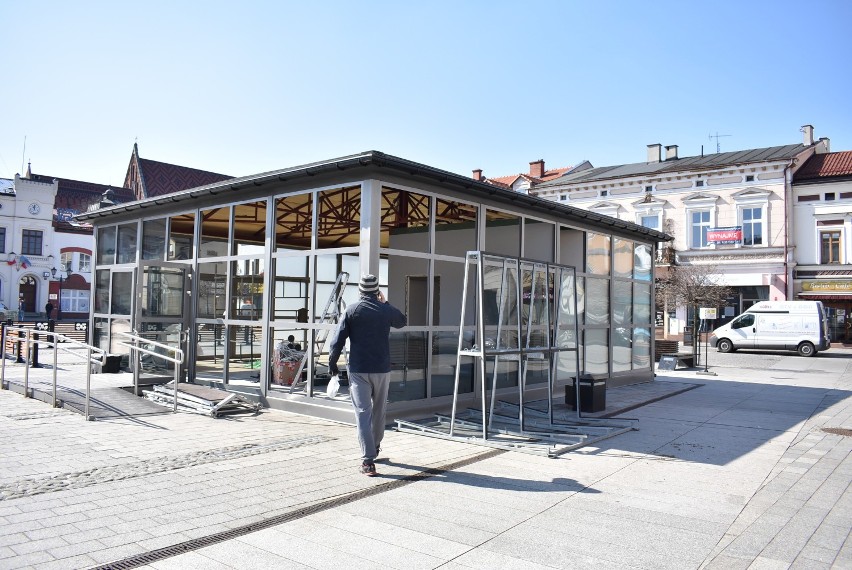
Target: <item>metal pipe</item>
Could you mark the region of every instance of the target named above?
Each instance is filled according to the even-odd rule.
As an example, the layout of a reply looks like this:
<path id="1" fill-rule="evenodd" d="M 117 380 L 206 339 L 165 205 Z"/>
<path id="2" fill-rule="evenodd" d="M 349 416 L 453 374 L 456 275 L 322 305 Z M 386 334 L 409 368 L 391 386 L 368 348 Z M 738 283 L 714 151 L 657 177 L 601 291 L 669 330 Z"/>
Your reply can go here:
<path id="1" fill-rule="evenodd" d="M 92 347 L 87 345 L 86 381 L 85 415 L 85 419 L 88 421 L 92 419 L 90 416 L 90 393 L 92 358 Z"/>
<path id="2" fill-rule="evenodd" d="M 52 334 L 53 350 L 53 359 L 52 382 L 52 407 L 57 408 L 57 374 L 58 362 L 57 357 L 58 353 L 57 346 L 57 342 L 58 342 L 56 334 Z"/>
<path id="3" fill-rule="evenodd" d="M 29 330 L 21 329 L 24 330 L 24 338 L 25 338 L 24 342 L 25 352 L 27 357 L 25 362 L 24 375 L 24 397 L 29 398 L 28 380 L 30 364 L 30 337 Z"/>

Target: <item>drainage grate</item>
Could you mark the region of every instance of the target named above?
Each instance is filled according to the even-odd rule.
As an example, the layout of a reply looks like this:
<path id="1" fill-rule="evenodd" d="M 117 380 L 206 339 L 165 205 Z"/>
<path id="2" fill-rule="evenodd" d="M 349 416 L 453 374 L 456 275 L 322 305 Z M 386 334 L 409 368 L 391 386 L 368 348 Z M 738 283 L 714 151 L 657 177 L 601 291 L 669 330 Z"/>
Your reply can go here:
<path id="1" fill-rule="evenodd" d="M 844 428 L 822 428 L 823 432 L 832 434 L 836 435 L 847 436 L 852 436 L 852 429 Z"/>
<path id="2" fill-rule="evenodd" d="M 441 467 L 427 469 L 418 473 L 352 493 L 348 495 L 327 500 L 310 506 L 233 529 L 187 541 L 171 546 L 136 555 L 117 561 L 94 567 L 89 570 L 120 570 L 134 568 L 246 535 L 261 530 L 289 522 L 342 505 L 389 491 L 481 461 L 497 456 L 506 452 L 498 449 L 445 465 Z"/>

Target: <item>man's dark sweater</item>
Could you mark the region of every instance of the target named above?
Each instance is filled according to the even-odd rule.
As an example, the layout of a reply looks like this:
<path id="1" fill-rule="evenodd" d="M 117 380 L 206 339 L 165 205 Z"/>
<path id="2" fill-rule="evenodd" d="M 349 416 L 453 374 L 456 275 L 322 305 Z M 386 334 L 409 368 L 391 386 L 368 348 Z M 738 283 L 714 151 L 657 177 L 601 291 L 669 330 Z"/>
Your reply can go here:
<path id="1" fill-rule="evenodd" d="M 358 302 L 351 305 L 347 308 L 330 342 L 329 369 L 334 374 L 337 369 L 337 362 L 347 339 L 350 339 L 350 351 L 347 370 L 358 373 L 385 373 L 391 370 L 389 342 L 390 327 L 401 328 L 407 324 L 406 316 L 391 304 L 380 302 L 375 294 L 363 292 Z"/>

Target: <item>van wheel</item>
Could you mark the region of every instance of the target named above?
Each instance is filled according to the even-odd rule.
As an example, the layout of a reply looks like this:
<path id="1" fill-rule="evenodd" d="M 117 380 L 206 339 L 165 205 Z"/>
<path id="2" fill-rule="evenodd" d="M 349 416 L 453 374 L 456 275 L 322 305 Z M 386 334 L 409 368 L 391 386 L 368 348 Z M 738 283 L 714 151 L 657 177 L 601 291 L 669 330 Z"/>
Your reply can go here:
<path id="1" fill-rule="evenodd" d="M 803 342 L 798 346 L 797 351 L 799 355 L 805 357 L 809 357 L 813 356 L 817 353 L 813 344 L 809 342 Z"/>
<path id="2" fill-rule="evenodd" d="M 734 347 L 732 342 L 728 339 L 722 338 L 724 339 L 719 340 L 717 344 L 718 351 L 724 353 L 729 353 L 734 351 Z"/>

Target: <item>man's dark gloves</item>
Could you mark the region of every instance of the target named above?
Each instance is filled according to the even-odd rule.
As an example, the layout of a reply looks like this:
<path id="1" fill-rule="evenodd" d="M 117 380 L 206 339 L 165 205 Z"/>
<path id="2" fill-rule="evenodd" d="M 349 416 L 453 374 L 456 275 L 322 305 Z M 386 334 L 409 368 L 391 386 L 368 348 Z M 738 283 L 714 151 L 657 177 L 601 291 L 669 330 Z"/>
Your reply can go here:
<path id="1" fill-rule="evenodd" d="M 339 375 L 339 368 L 335 365 L 331 365 L 333 366 L 329 366 L 329 371 L 330 375 L 334 376 L 335 375 Z"/>

